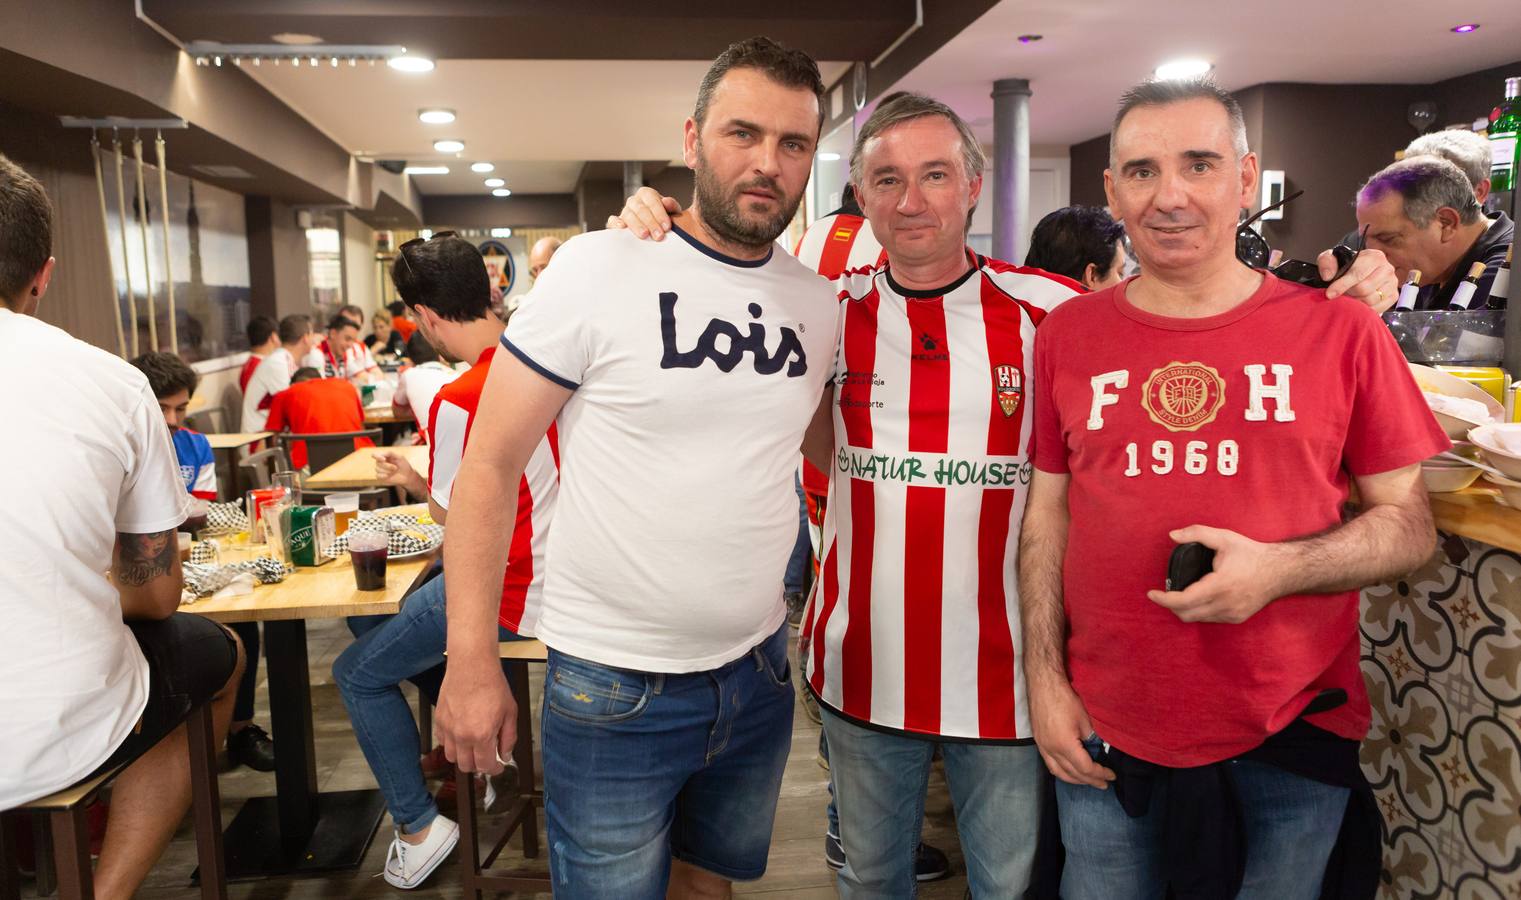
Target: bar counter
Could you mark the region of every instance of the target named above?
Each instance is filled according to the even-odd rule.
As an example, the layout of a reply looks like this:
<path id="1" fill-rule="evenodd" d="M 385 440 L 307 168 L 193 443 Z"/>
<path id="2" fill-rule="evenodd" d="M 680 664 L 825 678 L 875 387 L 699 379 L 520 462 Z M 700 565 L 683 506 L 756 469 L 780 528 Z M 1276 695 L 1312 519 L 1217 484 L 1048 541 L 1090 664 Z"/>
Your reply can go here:
<path id="1" fill-rule="evenodd" d="M 1381 898 L 1456 898 L 1491 900 L 1521 896 L 1521 512 L 1502 504 L 1492 489 L 1478 487 L 1430 497 L 1440 542 L 1429 564 L 1405 577 L 1363 591 L 1360 621 L 1363 669 L 1372 704 L 1372 725 L 1362 751 L 1364 771 L 1373 785 L 1385 828 Z"/>

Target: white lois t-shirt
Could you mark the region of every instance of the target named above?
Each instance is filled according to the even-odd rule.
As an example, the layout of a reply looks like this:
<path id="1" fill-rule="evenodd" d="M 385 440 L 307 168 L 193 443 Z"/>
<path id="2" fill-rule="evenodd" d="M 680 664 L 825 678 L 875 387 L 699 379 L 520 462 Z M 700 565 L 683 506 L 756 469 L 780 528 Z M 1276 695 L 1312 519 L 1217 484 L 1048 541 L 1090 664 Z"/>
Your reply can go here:
<path id="1" fill-rule="evenodd" d="M 116 533 L 152 534 L 172 529 L 184 520 L 185 492 L 163 416 L 143 374 L 125 362 L 33 318 L 0 308 L 0 414 L 24 439 L 0 440 L 0 470 L 11 474 L 5 485 L 6 514 L 0 517 L 0 739 L 0 810 L 16 806 L 74 783 L 102 763 L 134 727 L 147 702 L 148 666 L 123 618 L 118 592 L 107 579 Z M 22 389 L 46 371 L 46 390 Z"/>
<path id="2" fill-rule="evenodd" d="M 769 636 L 783 621 L 782 576 L 797 533 L 797 500 L 792 482 L 802 438 L 832 370 L 839 308 L 831 286 L 784 252 L 751 263 L 719 255 L 678 229 L 661 242 L 643 242 L 620 230 L 578 235 L 564 244 L 510 322 L 502 341 L 506 348 L 546 378 L 575 390 L 558 417 L 562 485 L 548 540 L 543 608 L 536 634 L 555 650 L 616 667 L 670 673 L 704 671 L 732 661 Z"/>

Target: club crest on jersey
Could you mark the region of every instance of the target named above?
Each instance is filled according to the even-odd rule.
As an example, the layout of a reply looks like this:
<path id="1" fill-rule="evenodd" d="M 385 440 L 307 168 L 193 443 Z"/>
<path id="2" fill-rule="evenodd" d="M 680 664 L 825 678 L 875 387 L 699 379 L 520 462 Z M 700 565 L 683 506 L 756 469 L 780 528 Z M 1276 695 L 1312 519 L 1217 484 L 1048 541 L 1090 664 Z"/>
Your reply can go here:
<path id="1" fill-rule="evenodd" d="M 1171 431 L 1194 431 L 1214 420 L 1225 401 L 1225 382 L 1215 369 L 1200 362 L 1182 362 L 1174 361 L 1153 371 L 1144 384 L 1142 403 L 1152 420 Z"/>
<path id="2" fill-rule="evenodd" d="M 659 296 L 663 350 L 660 365 L 661 369 L 684 368 L 696 369 L 709 359 L 724 373 L 732 371 L 747 353 L 754 355 L 753 366 L 757 374 L 770 375 L 786 370 L 786 378 L 799 377 L 807 373 L 806 354 L 797 333 L 790 327 L 779 328 L 781 337 L 774 351 L 768 351 L 766 344 L 766 327 L 759 322 L 749 322 L 747 334 L 741 334 L 739 327 L 725 319 L 711 318 L 692 350 L 680 350 L 677 344 L 677 326 L 675 312 L 678 296 L 675 292 L 661 292 Z M 763 316 L 762 306 L 751 302 L 746 309 L 754 320 Z M 719 348 L 720 338 L 724 339 L 724 349 Z"/>
<path id="3" fill-rule="evenodd" d="M 999 365 L 994 368 L 995 388 L 996 398 L 1006 418 L 1012 416 L 1019 406 L 1022 393 L 1022 372 L 1012 365 Z"/>

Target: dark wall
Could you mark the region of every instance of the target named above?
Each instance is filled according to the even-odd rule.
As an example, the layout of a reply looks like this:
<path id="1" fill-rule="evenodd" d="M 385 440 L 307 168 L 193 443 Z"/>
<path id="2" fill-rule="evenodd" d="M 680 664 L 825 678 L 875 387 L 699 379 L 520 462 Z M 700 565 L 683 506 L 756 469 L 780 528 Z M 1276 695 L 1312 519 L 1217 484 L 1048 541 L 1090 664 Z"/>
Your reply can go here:
<path id="1" fill-rule="evenodd" d="M 1258 152 L 1262 168 L 1284 170 L 1289 191 L 1304 188 L 1305 194 L 1287 207 L 1284 220 L 1264 223 L 1264 234 L 1271 245 L 1296 258 L 1310 260 L 1355 227 L 1354 194 L 1366 178 L 1385 165 L 1417 135 L 1406 121 L 1407 105 L 1418 100 L 1435 100 L 1438 105 L 1437 127 L 1466 123 L 1487 115 L 1502 97 L 1504 77 L 1521 74 L 1521 61 L 1428 85 L 1337 85 L 1274 83 L 1250 87 L 1235 92 L 1246 119 L 1249 145 Z M 1107 164 L 1108 136 L 1104 135 L 1071 146 L 1072 202 L 1103 205 L 1102 173 Z"/>

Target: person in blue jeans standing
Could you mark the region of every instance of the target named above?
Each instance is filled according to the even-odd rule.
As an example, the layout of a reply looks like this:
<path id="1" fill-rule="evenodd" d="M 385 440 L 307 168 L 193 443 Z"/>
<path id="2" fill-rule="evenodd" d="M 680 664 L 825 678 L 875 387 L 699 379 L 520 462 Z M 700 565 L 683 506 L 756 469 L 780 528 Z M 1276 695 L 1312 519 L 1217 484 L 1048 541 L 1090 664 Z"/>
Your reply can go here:
<path id="1" fill-rule="evenodd" d="M 412 679 L 425 693 L 435 695 L 447 637 L 445 577 L 431 579 L 407 597 L 401 612 L 390 618 L 365 617 L 349 622 L 358 639 L 335 660 L 334 674 L 359 742 L 387 802 L 396 831 L 382 875 L 395 887 L 409 889 L 420 886 L 456 846 L 458 824 L 440 813 L 436 799 L 428 793 L 419 755 L 419 737 L 400 683 Z M 398 291 L 431 345 L 448 358 L 472 360 L 473 368 L 438 391 L 429 417 L 430 471 L 427 481 L 398 454 L 377 454 L 377 471 L 385 481 L 427 498 L 433 519 L 447 525 L 454 480 L 501 330 L 490 310 L 490 286 L 477 248 L 449 232 L 401 245 L 392 273 Z M 495 539 L 510 547 L 509 562 L 498 588 L 498 621 L 492 641 L 514 640 L 531 635 L 543 584 L 543 531 L 555 499 L 556 477 L 551 437 L 546 435 L 518 486 L 515 518 Z M 495 788 L 487 784 L 485 806 L 491 807 Z"/>

